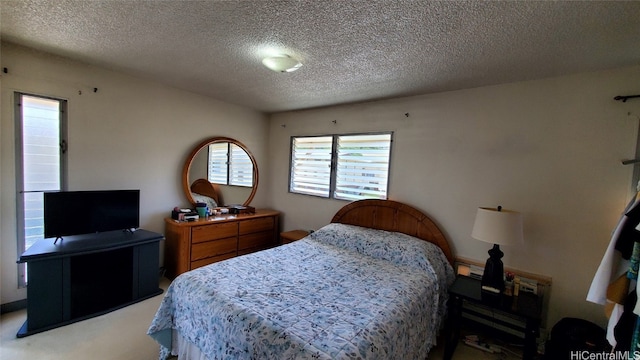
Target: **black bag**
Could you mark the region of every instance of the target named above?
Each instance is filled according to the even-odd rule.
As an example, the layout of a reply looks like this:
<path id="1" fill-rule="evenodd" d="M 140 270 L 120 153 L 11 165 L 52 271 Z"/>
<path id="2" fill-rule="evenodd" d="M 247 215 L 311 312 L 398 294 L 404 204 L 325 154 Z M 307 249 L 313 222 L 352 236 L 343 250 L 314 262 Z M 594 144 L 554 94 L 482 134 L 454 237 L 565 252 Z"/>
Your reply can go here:
<path id="1" fill-rule="evenodd" d="M 545 359 L 570 359 L 573 351 L 587 351 L 591 353 L 609 352 L 611 348 L 606 339 L 606 331 L 598 325 L 583 319 L 575 318 L 563 318 L 554 325 L 551 331 L 549 340 L 545 343 Z"/>

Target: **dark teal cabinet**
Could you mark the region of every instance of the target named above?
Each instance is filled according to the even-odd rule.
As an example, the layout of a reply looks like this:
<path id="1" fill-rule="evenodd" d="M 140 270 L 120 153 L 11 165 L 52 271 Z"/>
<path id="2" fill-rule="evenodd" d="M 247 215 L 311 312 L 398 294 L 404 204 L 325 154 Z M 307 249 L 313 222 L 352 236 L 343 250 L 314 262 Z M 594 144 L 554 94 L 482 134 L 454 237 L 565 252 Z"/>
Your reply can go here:
<path id="1" fill-rule="evenodd" d="M 159 287 L 159 242 L 164 237 L 160 234 L 141 229 L 133 232 L 117 231 L 67 237 L 54 244 L 53 239 L 45 239 L 37 242 L 20 256 L 19 262 L 27 264 L 28 283 L 27 292 L 27 320 L 16 335 L 22 337 L 106 313 L 162 293 Z"/>

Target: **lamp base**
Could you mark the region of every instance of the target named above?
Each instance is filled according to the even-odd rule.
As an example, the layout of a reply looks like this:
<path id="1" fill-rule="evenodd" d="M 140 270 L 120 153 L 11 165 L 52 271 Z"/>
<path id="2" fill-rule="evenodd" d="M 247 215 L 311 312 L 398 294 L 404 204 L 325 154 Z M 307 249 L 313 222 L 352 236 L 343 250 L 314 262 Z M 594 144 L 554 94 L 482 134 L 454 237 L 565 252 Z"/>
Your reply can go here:
<path id="1" fill-rule="evenodd" d="M 495 293 L 502 294 L 505 288 L 504 279 L 504 271 L 503 264 L 501 260 L 504 254 L 500 249 L 498 244 L 494 244 L 493 248 L 487 252 L 491 255 L 487 260 L 485 266 L 481 283 L 483 288 L 488 288 L 488 290 Z"/>

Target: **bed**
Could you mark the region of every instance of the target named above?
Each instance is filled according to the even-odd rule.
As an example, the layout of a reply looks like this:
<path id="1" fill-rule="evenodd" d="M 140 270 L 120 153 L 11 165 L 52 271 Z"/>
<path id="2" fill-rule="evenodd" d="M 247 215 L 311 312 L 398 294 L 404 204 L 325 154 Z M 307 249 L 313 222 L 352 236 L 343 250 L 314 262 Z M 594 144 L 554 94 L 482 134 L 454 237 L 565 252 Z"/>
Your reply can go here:
<path id="1" fill-rule="evenodd" d="M 196 180 L 190 185 L 191 194 L 195 202 L 201 202 L 206 204 L 210 208 L 216 208 L 220 204 L 222 204 L 222 200 L 220 194 L 220 189 L 218 184 L 211 183 L 206 179 L 201 178 Z"/>
<path id="2" fill-rule="evenodd" d="M 337 212 L 330 223 L 302 239 L 289 244 L 220 262 L 182 274 L 171 283 L 147 333 L 160 344 L 160 358 L 165 359 L 176 354 L 180 360 L 213 359 L 424 359 L 435 342 L 446 311 L 447 289 L 453 280 L 452 253 L 444 235 L 429 217 L 411 206 L 390 200 L 362 200 L 348 204 Z"/>

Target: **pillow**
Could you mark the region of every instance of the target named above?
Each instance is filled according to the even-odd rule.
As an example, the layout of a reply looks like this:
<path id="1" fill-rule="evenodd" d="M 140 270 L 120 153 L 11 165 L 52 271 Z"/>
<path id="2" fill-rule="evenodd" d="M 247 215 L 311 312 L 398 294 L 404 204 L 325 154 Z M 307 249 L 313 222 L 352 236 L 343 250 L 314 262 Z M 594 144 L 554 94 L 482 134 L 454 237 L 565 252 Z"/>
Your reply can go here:
<path id="1" fill-rule="evenodd" d="M 208 209 L 212 209 L 218 207 L 217 203 L 216 202 L 213 198 L 199 194 L 195 193 L 192 193 L 192 197 L 197 204 L 198 202 L 207 204 Z"/>
<path id="2" fill-rule="evenodd" d="M 453 282 L 454 272 L 442 250 L 436 245 L 429 242 L 403 233 L 393 232 L 337 223 L 333 223 L 325 226 L 309 235 L 308 238 L 323 243 L 354 251 L 372 257 L 389 261 L 396 265 L 406 266 L 422 270 L 435 275 L 442 289 L 446 289 Z"/>

